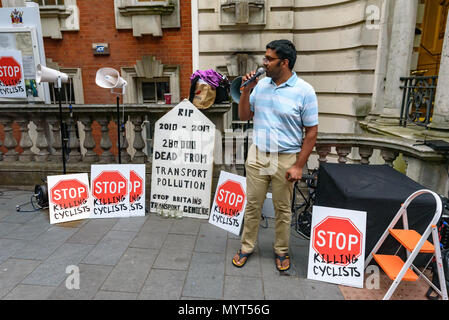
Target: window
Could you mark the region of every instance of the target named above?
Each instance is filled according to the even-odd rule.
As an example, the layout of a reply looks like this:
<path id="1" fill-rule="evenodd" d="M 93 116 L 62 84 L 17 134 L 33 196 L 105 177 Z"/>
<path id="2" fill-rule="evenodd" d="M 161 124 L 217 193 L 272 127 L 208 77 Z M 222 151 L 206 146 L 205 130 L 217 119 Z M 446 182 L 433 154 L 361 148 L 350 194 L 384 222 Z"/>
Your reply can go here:
<path id="1" fill-rule="evenodd" d="M 144 103 L 160 103 L 158 102 L 165 103 L 164 93 L 170 93 L 170 84 L 169 86 L 170 78 L 154 78 L 150 80 L 142 80 L 142 94 Z"/>
<path id="2" fill-rule="evenodd" d="M 62 83 L 61 90 L 61 100 L 62 104 L 74 104 L 75 102 L 75 96 L 73 82 L 72 78 L 70 78 L 68 83 Z M 49 87 L 51 104 L 59 104 L 59 90 L 56 88 L 54 83 L 49 83 Z"/>
<path id="3" fill-rule="evenodd" d="M 58 5 L 63 6 L 65 5 L 64 0 L 34 0 L 31 2 L 35 2 L 37 3 L 41 6 L 51 6 Z"/>

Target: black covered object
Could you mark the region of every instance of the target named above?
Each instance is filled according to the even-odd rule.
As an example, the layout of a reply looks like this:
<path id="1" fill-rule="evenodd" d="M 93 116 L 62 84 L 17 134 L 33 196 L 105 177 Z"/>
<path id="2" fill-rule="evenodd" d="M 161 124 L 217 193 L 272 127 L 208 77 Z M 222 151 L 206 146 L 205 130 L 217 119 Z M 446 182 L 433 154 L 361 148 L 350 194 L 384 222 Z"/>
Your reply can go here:
<path id="1" fill-rule="evenodd" d="M 365 248 L 365 256 L 367 257 L 400 208 L 401 204 L 416 190 L 428 189 L 387 165 L 369 165 L 321 163 L 318 173 L 318 180 L 315 205 L 329 207 L 362 211 L 367 211 L 367 218 Z M 425 194 L 415 198 L 409 206 L 407 212 L 409 228 L 422 234 L 435 214 L 436 204 L 434 197 L 429 194 Z M 390 235 L 378 253 L 394 254 L 400 245 Z M 395 228 L 402 228 L 402 220 L 401 218 Z"/>

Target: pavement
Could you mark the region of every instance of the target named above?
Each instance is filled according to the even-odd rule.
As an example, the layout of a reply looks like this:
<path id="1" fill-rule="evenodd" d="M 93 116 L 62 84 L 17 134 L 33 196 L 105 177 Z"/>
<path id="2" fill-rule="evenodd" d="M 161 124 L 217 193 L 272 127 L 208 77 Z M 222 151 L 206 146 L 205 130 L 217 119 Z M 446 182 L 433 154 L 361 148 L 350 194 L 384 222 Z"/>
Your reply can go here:
<path id="1" fill-rule="evenodd" d="M 240 246 L 239 237 L 210 224 L 205 220 L 192 218 L 166 219 L 151 213 L 144 217 L 101 219 L 90 219 L 58 225 L 50 225 L 47 210 L 34 211 L 30 203 L 32 191 L 15 190 L 0 188 L 0 300 L 38 299 L 43 300 L 258 300 L 345 300 L 340 286 L 323 282 L 306 279 L 309 242 L 301 238 L 292 230 L 290 250 L 291 260 L 291 270 L 281 273 L 276 269 L 273 255 L 274 221 L 268 218 L 268 224 L 261 222 L 257 249 L 242 269 L 232 266 L 232 258 Z M 26 203 L 17 211 L 15 207 Z"/>
<path id="2" fill-rule="evenodd" d="M 268 219 L 268 227 L 262 221 L 259 236 L 258 247 L 243 269 L 232 266 L 232 258 L 240 246 L 239 237 L 210 224 L 205 220 L 192 218 L 174 219 L 165 219 L 151 213 L 144 217 L 101 219 L 88 219 L 63 225 L 50 225 L 47 210 L 34 211 L 30 203 L 32 192 L 0 188 L 0 300 L 20 300 L 31 299 L 48 300 L 101 299 L 130 300 L 134 299 L 157 300 L 295 300 L 323 299 L 342 300 L 343 296 L 338 286 L 306 279 L 307 267 L 308 242 L 296 236 L 292 230 L 291 247 L 292 266 L 290 270 L 281 274 L 275 268 L 273 252 L 274 228 L 273 219 Z M 25 204 L 18 212 L 15 206 Z"/>

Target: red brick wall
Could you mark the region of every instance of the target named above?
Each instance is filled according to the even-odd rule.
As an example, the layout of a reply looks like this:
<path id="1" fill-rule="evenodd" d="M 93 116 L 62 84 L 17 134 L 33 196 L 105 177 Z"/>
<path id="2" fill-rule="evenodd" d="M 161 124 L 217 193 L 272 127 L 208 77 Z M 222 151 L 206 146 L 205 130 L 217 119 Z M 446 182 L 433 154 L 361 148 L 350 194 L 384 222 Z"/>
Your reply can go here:
<path id="1" fill-rule="evenodd" d="M 51 58 L 62 67 L 77 67 L 82 69 L 85 104 L 115 104 L 115 99 L 110 92 L 95 85 L 95 79 L 96 71 L 102 67 L 110 67 L 118 70 L 122 67 L 129 67 L 134 66 L 137 60 L 141 60 L 143 55 L 153 55 L 164 64 L 171 65 L 180 65 L 180 81 L 181 99 L 188 97 L 190 85 L 189 77 L 192 72 L 191 16 L 191 0 L 180 0 L 181 10 L 181 28 L 163 29 L 163 37 L 154 37 L 150 35 L 139 37 L 134 37 L 131 30 L 117 30 L 115 25 L 114 6 L 112 0 L 76 0 L 80 11 L 80 30 L 75 32 L 63 32 L 63 40 L 45 38 L 44 42 L 46 57 Z M 110 55 L 106 56 L 94 56 L 92 52 L 92 43 L 109 43 Z"/>
<path id="2" fill-rule="evenodd" d="M 116 30 L 113 0 L 76 0 L 80 13 L 80 31 L 62 32 L 64 38 L 59 40 L 44 38 L 44 46 L 46 58 L 50 58 L 61 67 L 70 68 L 81 68 L 83 84 L 85 104 L 116 104 L 115 96 L 111 95 L 109 90 L 98 87 L 95 83 L 95 76 L 98 69 L 102 67 L 110 67 L 120 71 L 120 67 L 131 67 L 135 65 L 137 60 L 141 60 L 143 55 L 153 55 L 165 65 L 180 65 L 180 87 L 181 99 L 189 97 L 190 81 L 190 76 L 192 72 L 192 45 L 191 22 L 191 0 L 180 0 L 181 14 L 181 28 L 163 29 L 163 37 L 154 37 L 150 35 L 134 38 L 132 30 Z M 110 55 L 104 56 L 94 56 L 92 52 L 92 43 L 109 43 Z M 97 146 L 95 151 L 102 152 L 99 146 L 101 138 L 100 126 L 94 121 L 93 133 Z M 115 123 L 110 123 L 110 137 L 113 143 L 112 152 L 117 155 L 116 140 L 116 128 Z M 20 132 L 18 126 L 14 125 L 14 137 L 20 141 Z M 0 124 L 0 141 L 4 140 L 3 128 Z M 0 147 L 0 151 L 6 152 L 5 147 Z M 16 150 L 20 151 L 19 146 Z"/>

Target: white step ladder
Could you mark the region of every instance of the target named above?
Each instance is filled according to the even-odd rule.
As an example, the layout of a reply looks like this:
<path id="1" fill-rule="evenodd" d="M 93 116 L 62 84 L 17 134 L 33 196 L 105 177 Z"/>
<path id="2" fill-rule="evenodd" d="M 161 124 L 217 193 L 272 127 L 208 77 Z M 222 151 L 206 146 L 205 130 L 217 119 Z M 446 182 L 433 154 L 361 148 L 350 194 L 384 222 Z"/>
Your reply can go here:
<path id="1" fill-rule="evenodd" d="M 437 224 L 440 219 L 442 211 L 442 203 L 440 197 L 432 191 L 428 190 L 419 190 L 409 196 L 405 202 L 401 207 L 365 261 L 365 270 L 373 258 L 393 282 L 389 289 L 382 300 L 389 300 L 401 281 L 417 281 L 421 277 L 441 296 L 443 300 L 448 300 L 446 285 L 443 268 Z M 427 193 L 431 194 L 435 198 L 436 204 L 436 210 L 434 216 L 422 235 L 413 230 L 409 230 L 407 214 L 407 208 L 412 201 L 417 197 Z M 419 253 L 432 253 L 436 260 L 436 264 L 439 278 L 440 290 L 416 267 L 412 263 Z M 393 236 L 407 251 L 407 259 L 405 263 L 398 255 L 383 255 L 377 253 L 383 243 L 389 235 Z M 401 217 L 404 229 L 393 229 Z M 432 235 L 433 244 L 427 241 L 431 233 Z M 419 278 L 414 271 L 420 274 Z"/>

